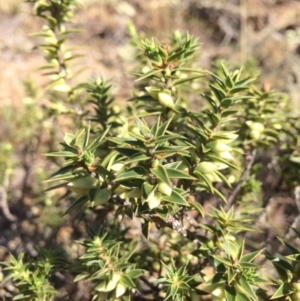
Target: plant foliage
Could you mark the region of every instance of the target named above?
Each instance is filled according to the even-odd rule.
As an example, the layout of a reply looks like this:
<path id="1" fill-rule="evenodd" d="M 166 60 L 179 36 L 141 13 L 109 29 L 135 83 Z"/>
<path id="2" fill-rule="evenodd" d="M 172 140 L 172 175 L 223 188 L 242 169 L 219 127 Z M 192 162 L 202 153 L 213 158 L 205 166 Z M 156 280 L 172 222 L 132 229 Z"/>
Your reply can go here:
<path id="1" fill-rule="evenodd" d="M 12 255 L 10 261 L 3 263 L 8 274 L 4 281 L 12 280 L 18 291 L 13 300 L 68 300 L 68 295 L 58 296 L 53 279 L 55 272 L 71 271 L 75 283 L 82 282 L 89 284 L 91 300 L 169 300 L 184 301 L 207 300 L 219 301 L 300 300 L 299 251 L 288 242 L 281 240 L 291 255 L 286 256 L 274 255 L 262 248 L 253 248 L 248 234 L 255 230 L 257 217 L 263 209 L 259 172 L 258 157 L 275 148 L 283 171 L 290 170 L 289 177 L 285 177 L 286 184 L 293 188 L 299 181 L 299 118 L 290 107 L 286 95 L 274 92 L 265 87 L 260 87 L 256 77 L 241 69 L 228 67 L 224 62 L 217 62 L 211 71 L 196 68 L 195 58 L 200 49 L 197 39 L 188 34 L 175 33 L 169 44 L 155 39 L 143 39 L 131 28 L 132 43 L 136 51 L 136 60 L 139 64 L 133 72 L 135 79 L 133 94 L 126 107 L 116 103 L 112 91 L 112 84 L 100 77 L 75 86 L 70 83 L 76 74 L 71 71 L 73 60 L 77 57 L 66 45 L 68 37 L 76 31 L 68 28 L 68 22 L 72 20 L 77 2 L 73 0 L 30 0 L 35 14 L 45 20 L 46 24 L 37 35 L 45 38 L 40 47 L 47 63 L 41 67 L 50 80 L 46 90 L 60 94 L 55 103 L 55 116 L 66 113 L 74 131 L 65 135 L 59 150 L 47 154 L 59 166 L 46 182 L 50 184 L 47 191 L 53 192 L 63 187 L 68 206 L 65 215 L 78 213 L 72 217 L 79 220 L 87 216 L 90 225 L 85 227 L 84 239 L 75 243 L 84 251 L 66 262 L 60 253 L 41 251 L 40 259 L 27 261 L 22 254 L 17 258 Z M 275 277 L 265 277 L 261 263 L 273 265 L 277 273 Z"/>

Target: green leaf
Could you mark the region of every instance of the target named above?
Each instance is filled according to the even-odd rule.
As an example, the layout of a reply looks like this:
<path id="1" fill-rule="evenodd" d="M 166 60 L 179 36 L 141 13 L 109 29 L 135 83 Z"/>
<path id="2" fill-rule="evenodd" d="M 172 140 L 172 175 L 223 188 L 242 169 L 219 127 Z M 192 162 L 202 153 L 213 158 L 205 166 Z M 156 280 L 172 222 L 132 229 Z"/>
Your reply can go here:
<path id="1" fill-rule="evenodd" d="M 156 168 L 152 168 L 151 171 L 159 180 L 169 185 L 170 186 L 172 185 L 170 180 L 168 176 L 168 174 L 165 168 L 161 165 L 157 166 Z"/>
<path id="2" fill-rule="evenodd" d="M 215 96 L 216 96 L 220 103 L 221 103 L 222 100 L 226 98 L 227 98 L 226 92 L 225 92 L 221 89 L 213 85 L 209 85 L 213 92 Z"/>
<path id="3" fill-rule="evenodd" d="M 229 109 L 227 109 L 221 112 L 221 117 L 223 118 L 227 117 L 231 115 L 233 115 L 239 112 L 239 110 Z"/>
<path id="4" fill-rule="evenodd" d="M 139 277 L 143 275 L 146 272 L 142 269 L 134 269 L 132 270 L 131 270 L 127 272 L 126 273 L 126 274 L 129 278 L 134 279 Z"/>
<path id="5" fill-rule="evenodd" d="M 114 138 L 112 137 L 108 139 L 108 140 L 116 144 L 120 144 L 124 145 L 125 143 L 130 145 L 134 147 L 133 148 L 123 147 L 120 147 L 121 152 L 123 148 L 125 152 L 126 150 L 124 149 L 133 149 L 139 147 L 143 147 L 145 139 L 143 137 L 143 140 L 139 140 L 135 138 L 132 137 L 128 138 L 119 138 L 121 137 Z M 141 135 L 140 137 L 142 137 Z"/>
<path id="6" fill-rule="evenodd" d="M 150 222 L 149 222 L 145 220 L 144 220 L 141 226 L 142 230 L 142 233 L 147 240 L 149 239 L 149 226 L 151 225 Z"/>
<path id="7" fill-rule="evenodd" d="M 159 70 L 153 69 L 155 70 L 151 70 L 146 73 L 142 75 L 141 74 L 137 80 L 136 78 L 136 82 L 143 80 L 159 73 L 161 73 L 161 70 L 157 69 Z"/>
<path id="8" fill-rule="evenodd" d="M 86 274 L 80 274 L 78 275 L 77 275 L 73 281 L 76 282 L 80 281 L 81 280 L 85 279 L 90 275 Z"/>
<path id="9" fill-rule="evenodd" d="M 226 81 L 225 79 L 226 87 L 230 89 L 234 86 L 234 83 L 230 75 L 226 76 Z"/>
<path id="10" fill-rule="evenodd" d="M 137 287 L 135 285 L 134 283 L 130 277 L 125 274 L 124 273 L 121 277 L 120 282 L 124 285 L 128 287 L 133 289 Z"/>
<path id="11" fill-rule="evenodd" d="M 164 164 L 164 167 L 167 169 L 175 169 L 177 170 L 182 163 L 183 162 L 178 161 L 176 162 L 172 162 Z"/>
<path id="12" fill-rule="evenodd" d="M 173 119 L 169 119 L 160 126 L 157 132 L 157 137 L 162 136 L 164 136 L 172 120 Z"/>
<path id="13" fill-rule="evenodd" d="M 58 157 L 74 157 L 78 156 L 78 153 L 67 151 L 61 151 L 59 152 L 46 153 L 45 155 L 47 156 Z"/>
<path id="14" fill-rule="evenodd" d="M 44 190 L 45 192 L 48 191 L 54 190 L 59 188 L 66 187 L 68 186 L 66 185 L 70 182 L 64 182 L 66 183 L 57 184 L 59 185 L 52 186 Z"/>
<path id="15" fill-rule="evenodd" d="M 111 191 L 105 188 L 101 188 L 103 189 L 91 189 L 89 192 L 89 198 L 94 204 L 96 206 L 105 204 L 110 198 L 111 196 Z"/>
<path id="16" fill-rule="evenodd" d="M 71 173 L 71 172 L 59 175 L 54 176 L 51 178 L 44 181 L 46 183 L 48 183 L 56 181 L 69 180 L 69 181 L 72 180 L 89 175 L 84 171 L 81 172 L 77 173 Z"/>
<path id="17" fill-rule="evenodd" d="M 230 74 L 227 68 L 224 63 L 221 63 L 220 66 L 223 73 L 225 77 L 229 77 Z"/>
<path id="18" fill-rule="evenodd" d="M 239 285 L 247 295 L 251 298 L 255 300 L 257 299 L 256 295 L 251 286 L 243 275 L 241 275 L 238 280 Z"/>
<path id="19" fill-rule="evenodd" d="M 138 163 L 136 162 L 146 161 L 150 159 L 150 157 L 145 154 L 137 153 L 139 154 L 134 155 L 124 162 L 125 164 Z"/>
<path id="20" fill-rule="evenodd" d="M 249 297 L 244 294 L 243 294 L 240 292 L 236 292 L 236 301 L 252 301 Z"/>
<path id="21" fill-rule="evenodd" d="M 278 257 L 277 257 L 273 259 L 272 262 L 276 268 L 277 267 L 278 267 L 288 271 L 293 272 L 293 266 L 287 261 Z"/>
<path id="22" fill-rule="evenodd" d="M 229 260 L 225 259 L 225 257 L 217 255 L 213 255 L 213 259 L 214 258 L 221 263 L 225 264 L 227 266 L 231 267 L 232 265 L 232 264 Z"/>
<path id="23" fill-rule="evenodd" d="M 252 263 L 246 262 L 242 262 L 244 263 L 240 263 L 241 268 L 246 269 L 256 269 L 261 267 L 259 266 L 261 265 Z"/>
<path id="24" fill-rule="evenodd" d="M 203 127 L 197 127 L 190 124 L 187 124 L 186 127 L 193 132 L 196 136 L 200 138 L 204 141 L 208 141 L 209 140 L 209 136 L 205 132 L 203 129 Z"/>
<path id="25" fill-rule="evenodd" d="M 300 164 L 300 156 L 298 157 L 294 156 L 296 157 L 292 156 L 290 159 L 290 161 L 294 162 L 295 163 Z"/>
<path id="26" fill-rule="evenodd" d="M 30 298 L 30 295 L 25 295 L 22 293 L 17 295 L 11 300 L 26 300 L 26 298 Z"/>
<path id="27" fill-rule="evenodd" d="M 197 171 L 194 171 L 194 173 L 199 179 L 204 181 L 204 182 L 207 186 L 208 190 L 213 193 L 214 191 L 214 186 L 213 188 L 211 181 L 205 176 L 206 175 Z"/>
<path id="28" fill-rule="evenodd" d="M 239 249 L 237 255 L 237 259 L 240 261 L 242 258 L 244 252 L 245 240 L 243 240 L 240 244 Z"/>
<path id="29" fill-rule="evenodd" d="M 196 180 L 196 178 L 179 170 L 171 168 L 166 168 L 165 169 L 167 173 L 169 178 L 172 179 L 181 179 L 192 180 Z M 163 166 L 165 167 L 165 165 Z"/>
<path id="30" fill-rule="evenodd" d="M 144 119 L 142 119 L 138 118 L 135 114 L 135 122 L 138 128 L 140 133 L 143 135 L 141 140 L 144 141 L 146 141 L 144 137 L 146 137 L 150 132 L 150 130 L 147 124 Z M 135 133 L 133 132 L 130 133 L 133 135 L 135 135 Z"/>
<path id="31" fill-rule="evenodd" d="M 244 86 L 248 84 L 256 79 L 255 77 L 248 77 L 246 78 L 241 80 L 235 83 L 235 86 Z"/>
<path id="32" fill-rule="evenodd" d="M 146 143 L 147 141 L 147 140 L 144 136 L 148 135 L 147 134 L 146 130 L 147 132 L 147 130 L 143 128 L 139 128 L 139 129 L 142 134 L 142 131 L 144 131 L 143 135 L 139 134 L 140 133 L 130 132 L 130 135 L 138 140 L 138 142 L 141 142 Z M 130 140 L 133 141 L 135 140 L 127 139 L 126 138 L 128 145 L 130 142 Z"/>
<path id="33" fill-rule="evenodd" d="M 179 154 L 183 156 L 188 156 L 190 153 L 186 150 L 190 147 L 188 146 L 177 146 L 177 145 L 175 146 L 161 147 L 157 147 L 155 151 L 153 152 L 156 156 L 157 157 L 163 158 L 177 154 Z"/>
<path id="34" fill-rule="evenodd" d="M 176 191 L 173 188 L 172 193 L 170 196 L 164 195 L 162 195 L 162 199 L 168 202 L 175 203 L 173 204 L 181 205 L 189 207 L 190 206 L 188 202 Z"/>
<path id="35" fill-rule="evenodd" d="M 83 196 L 81 197 L 74 202 L 72 204 L 66 211 L 64 214 L 65 215 L 69 213 L 75 209 L 75 208 L 80 207 L 90 199 L 86 196 Z"/>
<path id="36" fill-rule="evenodd" d="M 205 285 L 218 284 L 216 285 L 224 284 L 225 282 L 225 280 L 223 276 L 223 273 L 216 273 L 215 275 L 210 278 L 206 281 L 205 280 Z"/>
<path id="37" fill-rule="evenodd" d="M 156 138 L 158 139 L 155 140 L 156 144 L 157 144 L 167 141 L 177 139 L 175 138 L 180 138 L 180 136 L 177 136 L 174 134 L 170 135 L 164 135 Z"/>
<path id="38" fill-rule="evenodd" d="M 219 157 L 216 155 L 214 155 L 210 153 L 207 156 L 207 158 L 213 161 L 219 162 L 223 163 L 236 170 L 239 170 L 239 168 L 235 165 L 231 163 L 226 160 Z"/>
<path id="39" fill-rule="evenodd" d="M 277 130 L 270 129 L 266 128 L 268 129 L 264 129 L 263 134 L 267 136 L 270 136 L 276 138 L 277 141 L 278 137 L 279 134 Z"/>
<path id="40" fill-rule="evenodd" d="M 156 189 L 156 185 L 152 185 L 147 182 L 144 182 L 142 188 L 142 195 L 144 200 L 146 200 L 151 193 L 152 191 Z"/>
<path id="41" fill-rule="evenodd" d="M 105 138 L 108 133 L 110 129 L 109 125 L 108 127 L 99 137 L 95 138 L 94 139 L 85 149 L 85 151 L 89 151 L 92 152 L 96 150 L 100 145 L 106 141 Z"/>
<path id="42" fill-rule="evenodd" d="M 176 86 L 182 84 L 186 82 L 190 82 L 194 80 L 195 79 L 196 79 L 200 78 L 204 76 L 203 74 L 199 74 L 201 75 L 196 75 L 180 79 L 176 80 L 173 81 L 172 86 Z"/>
<path id="43" fill-rule="evenodd" d="M 128 180 L 133 179 L 141 179 L 145 178 L 146 171 L 144 168 L 140 167 L 134 167 L 130 169 L 126 171 L 125 171 L 121 174 L 115 179 L 115 182 L 119 182 Z"/>
<path id="44" fill-rule="evenodd" d="M 229 286 L 225 286 L 225 293 L 226 301 L 236 301 L 234 300 L 241 301 L 237 299 L 236 298 L 236 291 L 234 287 Z"/>
<path id="45" fill-rule="evenodd" d="M 160 117 L 159 115 L 155 123 L 152 127 L 150 132 L 153 136 L 154 137 L 156 138 L 158 133 L 160 121 Z"/>
<path id="46" fill-rule="evenodd" d="M 240 258 L 240 263 L 250 263 L 254 261 L 256 257 L 257 258 L 264 250 L 264 249 L 256 251 L 255 251 L 242 256 L 241 260 Z"/>
<path id="47" fill-rule="evenodd" d="M 224 90 L 226 89 L 226 87 L 222 79 L 215 74 L 210 72 L 209 72 L 210 74 L 220 87 Z"/>
<path id="48" fill-rule="evenodd" d="M 272 299 L 277 299 L 288 295 L 292 293 L 293 293 L 294 290 L 289 283 L 282 283 L 275 293 L 273 295 L 271 298 Z"/>
<path id="49" fill-rule="evenodd" d="M 207 116 L 210 121 L 213 124 L 211 125 L 215 125 L 221 122 L 221 120 L 219 114 L 211 112 L 207 112 Z"/>
<path id="50" fill-rule="evenodd" d="M 232 105 L 233 102 L 231 98 L 225 98 L 221 101 L 220 105 L 222 105 L 220 106 L 227 109 L 228 108 Z"/>
<path id="51" fill-rule="evenodd" d="M 217 111 L 218 110 L 218 106 L 215 100 L 211 97 L 205 94 L 203 94 L 203 95 L 209 103 L 214 111 Z"/>
<path id="52" fill-rule="evenodd" d="M 204 212 L 204 209 L 202 205 L 196 201 L 191 201 L 193 202 L 189 202 L 190 206 L 197 210 L 200 214 L 203 218 L 205 214 Z"/>
<path id="53" fill-rule="evenodd" d="M 239 92 L 244 91 L 248 89 L 248 87 L 241 87 L 235 86 L 235 87 L 229 90 L 228 93 L 230 94 L 234 94 Z"/>
<path id="54" fill-rule="evenodd" d="M 88 145 L 89 140 L 90 136 L 90 126 L 88 126 L 84 131 L 83 138 L 82 136 L 82 140 L 83 150 L 84 148 L 85 150 Z"/>
<path id="55" fill-rule="evenodd" d="M 208 74 L 208 72 L 204 70 L 194 69 L 192 68 L 180 67 L 177 69 L 176 70 L 183 72 L 187 72 L 200 73 L 204 75 L 204 76 Z"/>
<path id="56" fill-rule="evenodd" d="M 217 170 L 213 172 L 221 179 L 221 181 L 222 179 L 224 183 L 229 187 L 231 187 L 231 184 L 227 179 L 220 171 Z"/>
<path id="57" fill-rule="evenodd" d="M 233 268 L 229 268 L 227 271 L 228 275 L 227 274 L 228 278 L 228 284 L 231 284 L 234 279 L 235 281 L 235 279 L 238 274 L 236 271 L 237 270 Z"/>

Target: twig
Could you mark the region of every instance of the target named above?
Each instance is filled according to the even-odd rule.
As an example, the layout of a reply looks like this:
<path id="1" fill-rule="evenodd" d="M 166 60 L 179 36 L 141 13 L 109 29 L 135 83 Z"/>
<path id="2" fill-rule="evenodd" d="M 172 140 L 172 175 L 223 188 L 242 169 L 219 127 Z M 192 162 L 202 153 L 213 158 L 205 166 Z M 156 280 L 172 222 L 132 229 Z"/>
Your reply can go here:
<path id="1" fill-rule="evenodd" d="M 227 204 L 225 208 L 228 209 L 231 207 L 234 202 L 237 195 L 241 189 L 243 183 L 244 183 L 248 176 L 254 163 L 256 157 L 257 149 L 253 149 L 251 153 L 247 156 L 247 160 L 248 162 L 245 169 L 242 174 L 239 181 L 236 185 L 232 192 L 228 198 L 228 200 Z"/>
<path id="2" fill-rule="evenodd" d="M 22 158 L 23 156 L 22 166 L 24 170 L 25 174 L 24 175 L 22 191 L 22 195 L 21 199 L 25 198 L 26 193 L 28 193 L 29 185 L 29 181 L 32 173 L 33 167 L 33 162 L 35 162 L 36 154 L 38 153 L 38 149 L 41 143 L 41 138 L 37 137 L 36 143 L 31 142 L 26 144 L 22 151 Z"/>
<path id="3" fill-rule="evenodd" d="M 170 215 L 164 220 L 160 217 L 152 214 L 142 214 L 142 218 L 143 218 L 148 221 L 153 222 L 158 226 L 161 227 L 168 227 L 181 234 L 185 237 L 187 236 L 187 230 L 181 221 L 177 220 L 174 216 Z"/>
<path id="4" fill-rule="evenodd" d="M 15 222 L 16 221 L 16 217 L 13 215 L 11 213 L 8 206 L 7 199 L 7 192 L 6 192 L 9 186 L 9 175 L 7 170 L 6 170 L 4 175 L 3 186 L 0 186 L 0 190 L 1 206 L 4 217 L 11 222 Z"/>
<path id="5" fill-rule="evenodd" d="M 153 291 L 151 292 L 155 291 L 158 292 L 160 291 L 158 287 L 150 282 L 146 277 L 142 276 L 141 275 L 140 280 L 141 280 Z"/>

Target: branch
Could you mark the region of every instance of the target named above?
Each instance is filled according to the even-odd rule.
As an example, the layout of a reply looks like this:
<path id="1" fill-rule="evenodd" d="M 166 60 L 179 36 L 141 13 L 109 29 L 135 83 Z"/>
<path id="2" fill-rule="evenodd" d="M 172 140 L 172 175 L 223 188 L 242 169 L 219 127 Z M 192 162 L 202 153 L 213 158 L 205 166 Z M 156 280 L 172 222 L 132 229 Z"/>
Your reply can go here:
<path id="1" fill-rule="evenodd" d="M 9 175 L 7 170 L 6 169 L 4 176 L 3 184 L 4 185 L 0 186 L 0 199 L 2 211 L 5 218 L 11 222 L 15 222 L 16 221 L 16 217 L 15 216 L 11 214 L 7 201 L 7 192 L 6 192 L 9 186 Z"/>
<path id="2" fill-rule="evenodd" d="M 257 150 L 255 147 L 251 152 L 251 153 L 247 155 L 246 160 L 248 161 L 246 166 L 241 176 L 239 181 L 236 185 L 231 194 L 229 195 L 227 204 L 225 208 L 228 209 L 231 207 L 234 202 L 236 197 L 240 191 L 243 183 L 244 183 L 248 176 L 254 163 L 256 158 Z"/>
<path id="3" fill-rule="evenodd" d="M 185 237 L 187 236 L 187 230 L 181 221 L 177 220 L 174 216 L 170 215 L 164 220 L 160 217 L 156 215 L 152 214 L 142 214 L 141 217 L 150 222 L 154 222 L 157 226 L 162 227 L 167 227 L 172 229 L 177 232 L 181 234 Z"/>
<path id="4" fill-rule="evenodd" d="M 141 280 L 150 288 L 153 293 L 155 291 L 158 292 L 161 290 L 158 288 L 159 287 L 149 281 L 146 277 L 142 276 L 141 275 L 140 280 Z"/>

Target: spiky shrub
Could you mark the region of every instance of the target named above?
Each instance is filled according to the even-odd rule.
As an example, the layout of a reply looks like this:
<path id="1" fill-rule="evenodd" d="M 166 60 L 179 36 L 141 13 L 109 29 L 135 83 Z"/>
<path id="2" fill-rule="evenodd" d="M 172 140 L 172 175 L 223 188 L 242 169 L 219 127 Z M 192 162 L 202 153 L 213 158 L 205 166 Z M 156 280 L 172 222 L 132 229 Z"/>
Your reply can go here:
<path id="1" fill-rule="evenodd" d="M 74 94 L 77 102 L 90 109 L 91 113 L 81 114 L 78 122 L 78 110 L 57 113 L 68 113 L 72 124 L 85 124 L 89 119 L 90 125 L 65 135 L 61 150 L 47 155 L 62 158 L 64 162 L 47 182 L 57 184 L 49 189 L 64 187 L 72 193 L 66 213 L 81 212 L 83 216 L 88 216 L 92 225 L 86 228 L 86 238 L 77 243 L 85 248 L 78 258 L 63 261 L 56 253 L 41 251 L 41 261 L 25 263 L 22 256 L 5 263 L 6 269 L 11 272 L 6 279 L 12 279 L 18 291 L 14 300 L 41 300 L 68 299 L 67 295 L 58 296 L 51 280 L 56 271 L 70 270 L 75 282 L 84 281 L 90 285 L 91 300 L 200 300 L 228 301 L 284 299 L 295 301 L 299 299 L 299 251 L 284 241 L 292 255 L 285 257 L 268 254 L 263 249 L 253 250 L 246 244 L 245 234 L 255 229 L 255 219 L 263 208 L 260 202 L 251 204 L 249 194 L 260 192 L 260 183 L 256 177 L 255 165 L 258 154 L 272 147 L 284 152 L 284 164 L 289 164 L 290 155 L 294 162 L 298 162 L 296 142 L 300 127 L 290 125 L 291 116 L 283 96 L 257 87 L 254 76 L 244 76 L 240 68 L 230 72 L 222 63 L 212 72 L 191 67 L 191 60 L 198 51 L 197 39 L 176 33 L 170 45 L 155 40 L 141 39 L 132 30 L 137 51 L 136 85 L 134 95 L 125 110 L 114 103 L 110 83 L 100 78 L 71 87 L 68 62 L 72 58 L 71 54 L 60 56 L 68 32 L 63 25 L 69 20 L 75 0 L 32 0 L 37 14 L 48 21 L 40 35 L 47 37 L 42 47 L 48 64 L 42 68 L 51 70 L 50 88 L 63 93 L 60 97 L 63 106 L 74 106 Z M 261 263 L 269 259 L 279 273 L 274 277 L 265 277 L 261 270 Z M 197 101 L 197 105 L 190 103 L 189 98 Z M 296 168 L 293 180 L 300 172 Z"/>

